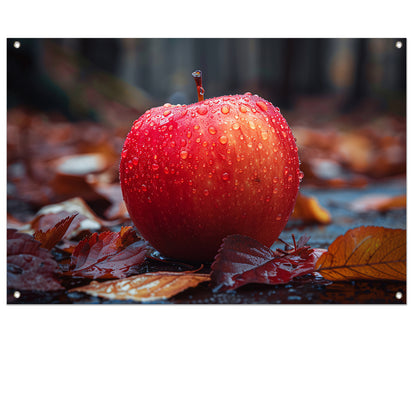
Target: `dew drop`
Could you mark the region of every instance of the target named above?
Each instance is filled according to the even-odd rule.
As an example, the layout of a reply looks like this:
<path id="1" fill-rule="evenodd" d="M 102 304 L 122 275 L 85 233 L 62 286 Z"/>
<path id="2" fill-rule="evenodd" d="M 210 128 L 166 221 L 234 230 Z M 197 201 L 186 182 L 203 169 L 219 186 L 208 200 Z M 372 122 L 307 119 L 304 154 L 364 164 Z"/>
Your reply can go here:
<path id="1" fill-rule="evenodd" d="M 168 110 L 164 111 L 163 115 L 166 117 L 167 116 L 170 114 L 171 114 L 171 110 Z"/>
<path id="2" fill-rule="evenodd" d="M 209 194 L 208 188 L 207 190 L 206 188 L 203 192 L 204 196 L 208 196 Z"/>
<path id="3" fill-rule="evenodd" d="M 148 191 L 147 190 L 147 186 L 144 184 L 141 185 L 141 190 L 144 192 Z"/>
<path id="4" fill-rule="evenodd" d="M 240 105 L 239 109 L 242 113 L 246 113 L 247 111 L 247 107 L 244 105 Z"/>
<path id="5" fill-rule="evenodd" d="M 255 123 L 254 122 L 250 120 L 249 123 L 250 128 L 254 130 L 256 129 Z"/>
<path id="6" fill-rule="evenodd" d="M 288 181 L 291 182 L 292 182 L 293 178 L 293 176 L 292 175 L 288 175 Z"/>
<path id="7" fill-rule="evenodd" d="M 193 130 L 197 130 L 201 127 L 197 124 L 195 124 L 193 128 L 195 129 Z"/>
<path id="8" fill-rule="evenodd" d="M 221 135 L 223 136 L 220 136 L 219 140 L 221 144 L 226 144 L 228 140 L 226 136 L 225 135 Z"/>
<path id="9" fill-rule="evenodd" d="M 157 171 L 159 169 L 159 165 L 156 163 L 155 162 L 152 166 L 152 170 L 155 171 Z"/>
<path id="10" fill-rule="evenodd" d="M 169 174 L 169 169 L 166 165 L 164 168 L 164 170 L 165 174 Z"/>
<path id="11" fill-rule="evenodd" d="M 171 141 L 170 144 L 171 147 L 175 147 L 176 146 L 176 142 L 175 141 Z"/>
<path id="12" fill-rule="evenodd" d="M 240 124 L 238 123 L 233 123 L 232 127 L 234 130 L 238 130 L 240 128 Z"/>
<path id="13" fill-rule="evenodd" d="M 229 181 L 230 177 L 229 173 L 225 172 L 222 174 L 222 180 L 225 181 Z"/>
<path id="14" fill-rule="evenodd" d="M 210 126 L 208 129 L 209 133 L 213 135 L 215 135 L 217 131 L 214 127 Z"/>
<path id="15" fill-rule="evenodd" d="M 190 138 L 191 138 L 192 132 L 190 131 L 187 132 L 187 137 Z"/>
<path id="16" fill-rule="evenodd" d="M 185 150 L 184 150 L 180 152 L 180 156 L 183 160 L 187 159 L 188 155 L 188 152 Z"/>
<path id="17" fill-rule="evenodd" d="M 224 105 L 223 107 L 222 105 L 221 111 L 224 115 L 225 114 L 229 113 L 229 107 L 228 105 Z"/>
<path id="18" fill-rule="evenodd" d="M 138 164 L 138 158 L 136 157 L 134 157 L 132 161 L 135 166 L 139 165 Z"/>
<path id="19" fill-rule="evenodd" d="M 283 216 L 280 215 L 276 216 L 276 221 L 280 221 L 282 217 Z"/>
<path id="20" fill-rule="evenodd" d="M 267 140 L 268 139 L 268 135 L 267 131 L 262 131 L 261 134 L 261 136 L 263 140 Z"/>
<path id="21" fill-rule="evenodd" d="M 304 172 L 303 171 L 299 171 L 298 176 L 299 180 L 302 180 L 304 177 Z"/>
<path id="22" fill-rule="evenodd" d="M 197 110 L 198 114 L 203 115 L 205 115 L 208 111 L 206 107 L 199 107 Z"/>
<path id="23" fill-rule="evenodd" d="M 259 101 L 256 103 L 259 108 L 264 111 L 267 111 L 267 107 L 266 103 L 262 101 Z"/>

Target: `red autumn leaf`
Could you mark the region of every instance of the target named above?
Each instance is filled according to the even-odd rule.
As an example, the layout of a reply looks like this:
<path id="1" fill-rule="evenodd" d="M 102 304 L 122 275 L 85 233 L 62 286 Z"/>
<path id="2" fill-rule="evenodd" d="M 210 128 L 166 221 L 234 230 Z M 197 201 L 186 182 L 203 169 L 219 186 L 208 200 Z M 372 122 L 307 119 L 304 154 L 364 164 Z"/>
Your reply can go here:
<path id="1" fill-rule="evenodd" d="M 147 273 L 113 281 L 99 283 L 93 280 L 89 285 L 72 289 L 71 292 L 82 292 L 93 296 L 97 296 L 114 300 L 130 300 L 143 302 L 167 299 L 185 290 L 196 286 L 202 282 L 211 280 L 208 274 L 198 274 L 190 272 L 165 272 L 159 272 Z"/>
<path id="2" fill-rule="evenodd" d="M 41 247 L 41 243 L 37 241 L 31 236 L 9 229 L 7 232 L 7 285 L 9 289 L 40 291 L 56 291 L 64 289 L 54 276 L 58 271 L 58 264 L 53 258 L 49 251 Z"/>
<path id="3" fill-rule="evenodd" d="M 232 235 L 225 238 L 211 268 L 212 269 L 211 278 L 217 286 L 213 291 L 235 289 L 249 283 L 279 284 L 288 282 L 297 276 L 305 275 L 314 271 L 316 261 L 324 250 L 316 249 L 312 249 L 308 246 L 303 245 L 307 241 L 305 237 L 299 240 L 300 245 L 287 252 L 281 250 L 277 253 L 255 240 L 247 236 L 237 235 Z"/>
<path id="4" fill-rule="evenodd" d="M 406 230 L 400 229 L 391 229 L 380 227 L 368 226 L 370 227 L 360 227 L 350 230 L 344 235 L 338 237 L 329 247 L 327 252 L 321 256 L 316 265 L 316 269 L 325 279 L 338 281 L 349 280 L 406 280 Z"/>
<path id="5" fill-rule="evenodd" d="M 45 232 L 42 230 L 36 231 L 34 234 L 34 238 L 40 242 L 42 247 L 49 250 L 53 248 L 59 241 L 61 241 L 68 231 L 69 227 L 74 219 L 78 214 L 76 214 L 67 217 L 58 222 L 56 225 L 49 229 Z"/>
<path id="6" fill-rule="evenodd" d="M 90 278 L 95 279 L 102 279 L 123 278 L 129 275 L 136 267 L 144 262 L 146 255 L 147 243 L 143 240 L 139 240 L 132 227 L 122 227 L 120 232 L 111 232 L 95 233 L 80 242 L 74 250 L 69 267 L 69 271 L 65 273 L 73 276 Z"/>

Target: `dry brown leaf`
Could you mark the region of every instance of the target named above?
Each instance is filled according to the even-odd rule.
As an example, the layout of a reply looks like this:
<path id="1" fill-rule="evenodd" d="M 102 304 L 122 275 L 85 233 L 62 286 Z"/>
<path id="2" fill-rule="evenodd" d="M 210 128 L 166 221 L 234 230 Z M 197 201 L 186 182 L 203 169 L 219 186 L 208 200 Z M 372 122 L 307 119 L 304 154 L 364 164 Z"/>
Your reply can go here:
<path id="1" fill-rule="evenodd" d="M 199 284 L 210 280 L 209 274 L 198 274 L 187 272 L 153 272 L 113 281 L 101 283 L 93 282 L 87 286 L 79 287 L 71 290 L 71 292 L 82 292 L 93 296 L 97 296 L 113 300 L 131 300 L 141 302 L 146 302 L 167 299 L 189 288 L 195 287 Z"/>
<path id="2" fill-rule="evenodd" d="M 358 212 L 375 211 L 383 212 L 388 211 L 393 209 L 397 209 L 406 208 L 406 195 L 391 196 L 383 195 L 369 195 L 358 199 L 354 201 L 350 204 L 351 209 Z"/>
<path id="3" fill-rule="evenodd" d="M 316 265 L 316 269 L 325 279 L 338 281 L 341 280 L 374 280 L 378 279 L 389 280 L 398 280 L 402 281 L 406 280 L 406 230 L 371 226 L 367 227 L 361 227 L 349 230 L 345 235 L 340 236 L 329 246 L 328 251 L 321 256 Z"/>
<path id="4" fill-rule="evenodd" d="M 294 211 L 291 217 L 293 219 L 299 219 L 305 222 L 313 222 L 323 224 L 327 224 L 331 222 L 331 216 L 329 212 L 324 208 L 320 205 L 317 199 L 313 197 L 306 196 L 299 192 L 296 201 Z"/>

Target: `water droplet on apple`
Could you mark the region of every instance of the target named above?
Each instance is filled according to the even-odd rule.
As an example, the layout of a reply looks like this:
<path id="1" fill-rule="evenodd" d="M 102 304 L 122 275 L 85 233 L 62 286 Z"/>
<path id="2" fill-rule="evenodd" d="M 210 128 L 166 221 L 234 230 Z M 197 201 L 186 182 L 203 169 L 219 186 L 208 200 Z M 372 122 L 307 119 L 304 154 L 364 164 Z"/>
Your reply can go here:
<path id="1" fill-rule="evenodd" d="M 163 114 L 165 117 L 171 114 L 171 110 L 167 110 L 166 111 L 165 110 Z"/>
<path id="2" fill-rule="evenodd" d="M 238 123 L 233 123 L 232 127 L 235 131 L 236 130 L 240 128 L 240 124 Z"/>
<path id="3" fill-rule="evenodd" d="M 222 180 L 225 181 L 229 181 L 230 177 L 229 173 L 225 172 L 222 174 Z"/>
<path id="4" fill-rule="evenodd" d="M 247 108 L 245 105 L 240 105 L 239 109 L 242 113 L 246 113 L 248 109 Z"/>
<path id="5" fill-rule="evenodd" d="M 282 217 L 283 216 L 280 215 L 276 216 L 276 221 L 280 221 Z"/>
<path id="6" fill-rule="evenodd" d="M 199 107 L 197 110 L 198 114 L 203 115 L 205 115 L 208 111 L 206 107 Z"/>
<path id="7" fill-rule="evenodd" d="M 147 186 L 144 184 L 141 185 L 141 189 L 143 192 L 147 192 Z"/>
<path id="8" fill-rule="evenodd" d="M 208 188 L 207 190 L 206 188 L 203 192 L 204 196 L 208 196 L 209 194 Z"/>
<path id="9" fill-rule="evenodd" d="M 133 163 L 136 167 L 138 164 L 138 159 L 139 158 L 135 157 L 133 159 Z"/>
<path id="10" fill-rule="evenodd" d="M 188 152 L 185 150 L 184 150 L 180 152 L 180 156 L 183 160 L 187 159 L 188 155 Z"/>
<path id="11" fill-rule="evenodd" d="M 291 182 L 292 182 L 293 178 L 293 176 L 289 174 L 288 177 L 288 181 Z"/>
<path id="12" fill-rule="evenodd" d="M 217 131 L 214 127 L 210 126 L 208 129 L 209 133 L 213 135 L 215 135 Z"/>
<path id="13" fill-rule="evenodd" d="M 301 181 L 304 177 L 304 172 L 299 170 L 298 175 L 299 180 Z"/>
<path id="14" fill-rule="evenodd" d="M 164 170 L 165 174 L 169 174 L 169 169 L 166 165 L 164 168 Z"/>
<path id="15" fill-rule="evenodd" d="M 197 124 L 195 124 L 193 128 L 195 129 L 193 130 L 197 130 L 201 127 Z"/>
<path id="16" fill-rule="evenodd" d="M 221 144 L 226 144 L 228 140 L 226 136 L 225 135 L 221 135 L 223 136 L 220 136 L 219 141 Z"/>
<path id="17" fill-rule="evenodd" d="M 261 134 L 261 136 L 263 140 L 267 140 L 268 138 L 268 132 L 266 131 L 262 131 Z"/>
<path id="18" fill-rule="evenodd" d="M 155 162 L 152 166 L 153 171 L 157 171 L 159 169 L 159 165 L 156 163 Z"/>
<path id="19" fill-rule="evenodd" d="M 255 124 L 251 119 L 248 123 L 251 129 L 255 130 L 256 128 Z"/>
<path id="20" fill-rule="evenodd" d="M 224 105 L 223 107 L 222 105 L 221 111 L 224 115 L 225 114 L 229 113 L 229 107 L 228 105 Z"/>

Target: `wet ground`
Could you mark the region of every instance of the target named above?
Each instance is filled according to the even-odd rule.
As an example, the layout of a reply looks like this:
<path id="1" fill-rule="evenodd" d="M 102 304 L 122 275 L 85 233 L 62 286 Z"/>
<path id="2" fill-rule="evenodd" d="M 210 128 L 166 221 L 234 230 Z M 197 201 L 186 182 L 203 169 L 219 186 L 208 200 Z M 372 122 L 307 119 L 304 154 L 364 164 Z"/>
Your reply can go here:
<path id="1" fill-rule="evenodd" d="M 406 304 L 406 282 L 384 281 L 374 281 L 330 282 L 319 276 L 308 275 L 296 278 L 288 284 L 271 286 L 252 284 L 231 292 L 213 293 L 208 284 L 202 284 L 196 288 L 190 289 L 168 300 L 155 302 L 159 304 Z M 284 241 L 291 242 L 293 233 L 297 239 L 304 233 L 311 237 L 309 243 L 312 247 L 327 248 L 336 237 L 343 234 L 349 229 L 365 225 L 372 225 L 393 228 L 406 228 L 406 211 L 402 209 L 381 213 L 375 211 L 360 213 L 353 212 L 348 204 L 362 196 L 382 194 L 387 195 L 398 195 L 406 193 L 406 183 L 402 178 L 376 183 L 362 189 L 323 189 L 303 187 L 302 193 L 316 197 L 322 206 L 329 210 L 333 220 L 330 225 L 315 225 L 303 226 L 295 222 L 289 222 L 281 237 Z M 22 292 L 17 299 L 12 291 L 8 291 L 8 303 L 43 304 L 119 304 L 136 303 L 131 301 L 112 301 L 84 294 L 63 292 L 51 293 Z M 162 270 L 154 262 L 148 261 L 144 271 Z M 69 288 L 76 286 L 77 282 L 70 281 L 64 284 Z M 170 270 L 180 271 L 173 265 Z M 210 272 L 208 267 L 200 272 Z"/>

